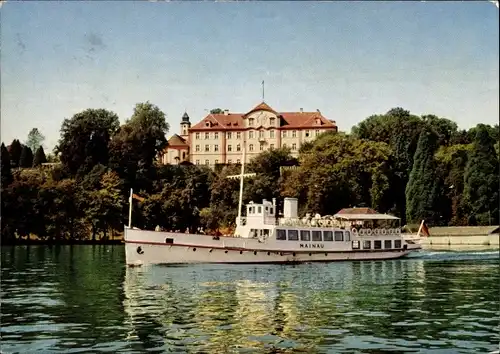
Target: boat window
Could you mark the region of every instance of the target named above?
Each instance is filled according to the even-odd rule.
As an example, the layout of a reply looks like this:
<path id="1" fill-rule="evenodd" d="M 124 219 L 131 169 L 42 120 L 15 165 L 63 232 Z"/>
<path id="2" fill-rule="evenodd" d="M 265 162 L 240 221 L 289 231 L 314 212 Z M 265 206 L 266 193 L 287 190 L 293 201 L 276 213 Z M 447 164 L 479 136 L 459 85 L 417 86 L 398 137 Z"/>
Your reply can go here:
<path id="1" fill-rule="evenodd" d="M 312 231 L 312 241 L 322 241 L 322 236 L 321 231 Z"/>
<path id="2" fill-rule="evenodd" d="M 253 214 L 253 207 L 249 207 L 248 212 L 249 210 L 249 214 Z"/>
<path id="3" fill-rule="evenodd" d="M 360 247 L 359 241 L 355 240 L 356 241 L 352 241 L 352 248 L 355 249 L 359 249 Z"/>
<path id="4" fill-rule="evenodd" d="M 286 230 L 281 229 L 277 229 L 276 235 L 276 239 L 279 240 L 286 240 Z"/>
<path id="5" fill-rule="evenodd" d="M 323 231 L 323 240 L 326 241 L 333 241 L 333 231 Z"/>
<path id="6" fill-rule="evenodd" d="M 255 229 L 251 229 L 250 232 L 250 238 L 256 238 L 258 235 L 258 231 L 260 230 Z"/>
<path id="7" fill-rule="evenodd" d="M 384 240 L 384 249 L 388 249 L 392 248 L 392 241 L 390 240 Z"/>
<path id="8" fill-rule="evenodd" d="M 295 241 L 299 239 L 298 236 L 298 230 L 288 230 L 288 240 L 292 240 Z"/>
<path id="9" fill-rule="evenodd" d="M 259 205 L 258 210 L 259 215 L 262 211 L 261 207 Z"/>
<path id="10" fill-rule="evenodd" d="M 303 241 L 310 241 L 310 231 L 306 230 L 301 230 L 300 233 L 300 240 Z"/>
<path id="11" fill-rule="evenodd" d="M 401 248 L 401 240 L 394 240 L 394 248 Z"/>
<path id="12" fill-rule="evenodd" d="M 382 241 L 380 240 L 375 240 L 374 243 L 374 249 L 381 249 L 382 247 Z"/>
<path id="13" fill-rule="evenodd" d="M 269 210 L 270 214 L 274 214 L 274 212 L 273 208 L 268 209 L 270 210 L 270 212 Z"/>
<path id="14" fill-rule="evenodd" d="M 350 231 L 346 231 L 345 234 L 345 241 L 350 241 Z"/>
<path id="15" fill-rule="evenodd" d="M 335 231 L 334 236 L 335 234 L 335 241 L 343 241 L 343 232 L 341 231 Z"/>
<path id="16" fill-rule="evenodd" d="M 364 241 L 363 242 L 363 249 L 370 249 L 371 247 L 371 242 L 370 240 L 366 240 Z"/>

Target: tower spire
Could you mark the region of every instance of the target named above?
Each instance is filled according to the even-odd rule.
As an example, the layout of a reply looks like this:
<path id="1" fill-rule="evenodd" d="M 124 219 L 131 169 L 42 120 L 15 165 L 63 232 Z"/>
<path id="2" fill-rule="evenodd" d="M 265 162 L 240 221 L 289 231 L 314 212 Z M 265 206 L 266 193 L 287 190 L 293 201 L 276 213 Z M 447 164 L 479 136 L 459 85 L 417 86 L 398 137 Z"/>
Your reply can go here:
<path id="1" fill-rule="evenodd" d="M 265 98 L 264 83 L 264 79 L 262 82 L 262 102 L 265 102 Z"/>

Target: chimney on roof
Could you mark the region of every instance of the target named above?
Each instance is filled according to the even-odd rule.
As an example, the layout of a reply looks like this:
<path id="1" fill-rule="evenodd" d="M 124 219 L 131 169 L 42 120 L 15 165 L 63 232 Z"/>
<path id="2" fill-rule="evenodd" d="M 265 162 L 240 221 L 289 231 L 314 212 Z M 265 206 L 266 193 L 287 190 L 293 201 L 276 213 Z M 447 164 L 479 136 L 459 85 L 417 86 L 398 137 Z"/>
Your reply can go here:
<path id="1" fill-rule="evenodd" d="M 300 113 L 303 113 L 303 108 L 300 108 Z"/>
<path id="2" fill-rule="evenodd" d="M 224 110 L 224 115 L 229 115 L 229 110 L 227 109 Z"/>
<path id="3" fill-rule="evenodd" d="M 316 112 L 321 113 L 319 109 L 316 110 L 318 111 Z"/>

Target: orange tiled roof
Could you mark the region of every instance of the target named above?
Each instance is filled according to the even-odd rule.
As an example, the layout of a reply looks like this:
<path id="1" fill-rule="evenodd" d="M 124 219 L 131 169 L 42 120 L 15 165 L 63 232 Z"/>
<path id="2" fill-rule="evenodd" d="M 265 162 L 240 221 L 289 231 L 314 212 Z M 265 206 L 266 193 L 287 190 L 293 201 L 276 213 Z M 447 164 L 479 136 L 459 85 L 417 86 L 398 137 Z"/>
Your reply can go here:
<path id="1" fill-rule="evenodd" d="M 345 208 L 340 210 L 337 214 L 378 214 L 376 211 L 370 208 L 365 207 L 362 207 L 358 208 Z"/>
<path id="2" fill-rule="evenodd" d="M 209 114 L 197 124 L 190 128 L 190 130 L 234 130 L 245 129 L 244 119 L 249 113 L 261 110 L 269 111 L 275 113 L 280 119 L 280 127 L 288 129 L 299 128 L 316 128 L 320 127 L 333 129 L 337 125 L 332 121 L 327 119 L 319 112 L 276 112 L 269 106 L 263 102 L 247 113 Z M 254 129 L 259 128 L 260 127 L 256 126 Z M 319 119 L 319 126 L 317 120 L 317 119 Z"/>
<path id="3" fill-rule="evenodd" d="M 174 134 L 168 141 L 168 146 L 172 146 L 170 147 L 177 146 L 185 146 L 187 147 L 188 145 L 185 140 L 180 136 L 176 134 Z"/>

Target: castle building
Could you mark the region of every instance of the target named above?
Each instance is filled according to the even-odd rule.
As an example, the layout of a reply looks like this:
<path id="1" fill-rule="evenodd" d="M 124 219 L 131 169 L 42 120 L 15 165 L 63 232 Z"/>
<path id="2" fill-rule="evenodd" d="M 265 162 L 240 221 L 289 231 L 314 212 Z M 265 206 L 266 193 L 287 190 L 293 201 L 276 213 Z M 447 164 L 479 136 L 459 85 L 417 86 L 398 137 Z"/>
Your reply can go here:
<path id="1" fill-rule="evenodd" d="M 246 163 L 265 150 L 289 147 L 293 156 L 297 156 L 300 146 L 305 143 L 313 140 L 322 133 L 328 131 L 338 131 L 336 123 L 324 117 L 319 110 L 312 112 L 305 112 L 301 109 L 297 112 L 277 112 L 264 102 L 245 113 L 231 113 L 227 110 L 217 114 L 210 113 L 198 123 L 191 127 L 189 116 L 184 112 L 181 123 L 181 135 L 176 134 L 168 140 L 169 144 L 163 157 L 163 164 L 177 164 L 188 161 L 194 164 L 203 164 L 211 166 L 221 164 L 241 163 L 243 145 L 246 149 Z"/>

